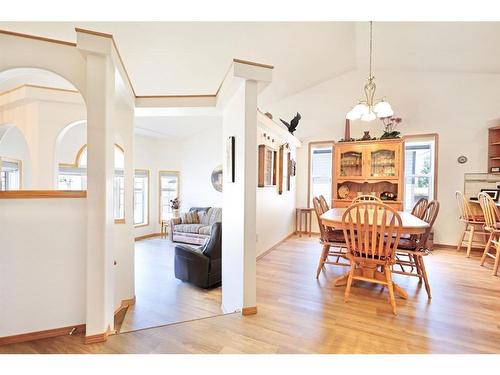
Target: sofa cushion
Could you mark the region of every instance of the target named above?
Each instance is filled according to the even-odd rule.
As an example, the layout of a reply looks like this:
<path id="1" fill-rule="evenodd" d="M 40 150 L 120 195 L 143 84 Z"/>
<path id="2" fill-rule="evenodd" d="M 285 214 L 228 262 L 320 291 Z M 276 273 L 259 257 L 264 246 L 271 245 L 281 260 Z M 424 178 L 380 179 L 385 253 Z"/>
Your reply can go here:
<path id="1" fill-rule="evenodd" d="M 203 227 L 199 228 L 199 234 L 204 235 L 208 235 L 208 237 L 211 233 L 211 226 L 209 225 L 205 226 L 201 226 Z"/>
<path id="2" fill-rule="evenodd" d="M 184 224 L 198 224 L 200 223 L 198 213 L 197 211 L 189 211 L 191 212 L 183 213 L 181 215 L 181 222 Z"/>
<path id="3" fill-rule="evenodd" d="M 190 233 L 197 234 L 199 233 L 199 229 L 205 225 L 201 224 L 180 224 L 174 226 L 173 231 L 179 233 Z"/>
<path id="4" fill-rule="evenodd" d="M 211 207 L 202 218 L 202 219 L 201 223 L 205 225 L 211 225 L 215 223 L 216 222 L 221 222 L 222 220 L 222 208 L 215 207 Z"/>

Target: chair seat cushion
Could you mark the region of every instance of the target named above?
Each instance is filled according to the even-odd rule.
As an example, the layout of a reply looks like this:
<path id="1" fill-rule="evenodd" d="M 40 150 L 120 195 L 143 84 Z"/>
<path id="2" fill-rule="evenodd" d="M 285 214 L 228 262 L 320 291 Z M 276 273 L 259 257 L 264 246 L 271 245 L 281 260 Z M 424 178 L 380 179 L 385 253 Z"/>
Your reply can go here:
<path id="1" fill-rule="evenodd" d="M 327 242 L 345 243 L 345 239 L 344 235 L 343 230 L 335 230 L 331 229 L 326 231 L 325 232 L 324 237 L 326 238 L 322 239 Z"/>
<path id="2" fill-rule="evenodd" d="M 398 243 L 398 249 L 410 250 L 414 250 L 418 247 L 417 246 L 416 242 L 410 239 L 404 238 L 400 238 L 399 242 Z"/>

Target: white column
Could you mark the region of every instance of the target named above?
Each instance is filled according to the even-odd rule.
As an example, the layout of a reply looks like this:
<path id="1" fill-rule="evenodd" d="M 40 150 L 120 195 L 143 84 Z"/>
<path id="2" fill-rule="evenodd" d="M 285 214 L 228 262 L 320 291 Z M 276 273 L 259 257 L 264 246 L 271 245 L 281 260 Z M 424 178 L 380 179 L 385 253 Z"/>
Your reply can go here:
<path id="1" fill-rule="evenodd" d="M 87 106 L 87 133 L 88 155 L 87 186 L 87 296 L 86 323 L 86 335 L 91 336 L 104 333 L 113 328 L 113 227 L 114 223 L 113 210 L 114 138 L 112 122 L 112 116 L 114 93 L 114 71 L 109 56 L 97 54 L 87 54 L 87 88 L 86 92 Z"/>
<path id="2" fill-rule="evenodd" d="M 229 183 L 229 172 L 225 161 L 223 165 L 224 171 L 223 204 L 222 247 L 223 266 L 222 271 L 222 306 L 225 312 L 232 312 L 256 306 L 256 282 L 255 278 L 256 260 L 256 195 L 257 173 L 256 157 L 257 111 L 257 82 L 240 78 L 234 78 L 235 92 L 223 108 L 223 130 L 224 160 L 226 160 L 226 146 L 229 136 L 235 136 L 235 183 Z"/>

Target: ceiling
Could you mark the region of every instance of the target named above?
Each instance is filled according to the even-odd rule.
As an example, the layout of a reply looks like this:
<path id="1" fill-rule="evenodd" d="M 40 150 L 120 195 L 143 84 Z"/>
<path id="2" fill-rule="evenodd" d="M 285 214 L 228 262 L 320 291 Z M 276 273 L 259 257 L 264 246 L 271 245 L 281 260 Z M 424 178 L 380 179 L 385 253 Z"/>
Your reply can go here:
<path id="1" fill-rule="evenodd" d="M 193 136 L 202 131 L 209 128 L 216 128 L 222 126 L 222 119 L 218 116 L 156 116 L 154 117 L 146 116 L 135 117 L 134 121 L 136 134 L 151 137 L 160 138 L 164 138 L 172 140 L 181 140 Z"/>
<path id="2" fill-rule="evenodd" d="M 259 103 L 263 108 L 288 96 L 355 69 L 368 70 L 368 22 L 362 22 L 120 22 L 73 22 L 69 23 L 47 22 L 22 22 L 12 23 L 0 22 L 0 29 L 15 31 L 69 41 L 76 41 L 75 26 L 113 34 L 137 95 L 214 94 L 219 86 L 233 58 L 238 58 L 273 65 L 273 82 L 260 94 Z M 500 73 L 500 22 L 377 22 L 373 24 L 374 42 L 373 62 L 375 75 L 378 70 L 457 71 L 480 73 Z M 220 117 L 203 115 L 147 114 L 136 115 L 136 132 L 143 135 L 176 138 L 188 137 L 205 128 L 220 122 Z M 0 75 L 0 90 L 28 77 L 22 70 L 11 76 Z M 39 76 L 39 84 L 46 82 L 51 77 Z"/>

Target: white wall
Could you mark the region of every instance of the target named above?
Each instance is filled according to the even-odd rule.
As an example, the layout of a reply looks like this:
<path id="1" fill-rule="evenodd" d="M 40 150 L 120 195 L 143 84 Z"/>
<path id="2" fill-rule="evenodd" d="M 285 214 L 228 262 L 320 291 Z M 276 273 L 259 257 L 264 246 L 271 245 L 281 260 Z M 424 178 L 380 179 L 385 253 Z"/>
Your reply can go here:
<path id="1" fill-rule="evenodd" d="M 183 212 L 194 206 L 203 207 L 222 207 L 222 193 L 215 190 L 211 182 L 211 175 L 213 170 L 218 166 L 222 164 L 223 156 L 221 151 L 223 146 L 222 131 L 222 118 L 220 122 L 215 126 L 198 133 L 184 140 L 181 145 L 181 172 L 182 176 L 180 184 L 182 200 L 181 201 L 181 208 Z"/>
<path id="2" fill-rule="evenodd" d="M 284 181 L 284 186 L 282 194 L 278 194 L 278 189 L 277 185 L 272 187 L 257 187 L 256 204 L 256 220 L 257 234 L 256 255 L 258 256 L 271 248 L 293 232 L 295 223 L 296 191 L 296 177 L 290 177 L 290 191 L 286 190 Z M 257 144 L 266 144 L 274 148 L 278 151 L 280 146 L 287 141 L 282 139 L 268 130 L 258 127 L 257 132 Z M 290 144 L 290 151 L 292 160 L 296 158 L 296 148 Z M 266 141 L 262 135 L 264 133 L 271 136 L 276 142 Z"/>
<path id="3" fill-rule="evenodd" d="M 436 243 L 456 244 L 460 228 L 454 195 L 454 191 L 463 189 L 463 174 L 467 172 L 486 172 L 487 164 L 487 133 L 488 121 L 500 117 L 500 110 L 497 103 L 500 98 L 500 75 L 492 74 L 411 72 L 395 71 L 376 71 L 377 96 L 386 96 L 398 116 L 402 117 L 403 121 L 399 129 L 403 134 L 439 133 L 438 198 L 441 204 L 441 209 L 435 227 Z M 296 135 L 305 143 L 298 153 L 297 206 L 305 206 L 307 202 L 307 142 L 318 140 L 338 140 L 343 137 L 346 112 L 363 96 L 363 86 L 365 82 L 365 72 L 352 71 L 289 97 L 268 108 L 274 117 L 291 118 L 297 111 L 301 113 L 302 118 Z M 351 124 L 351 134 L 355 137 L 361 137 L 363 130 L 370 130 L 371 136 L 380 136 L 382 132 L 381 122 L 377 120 L 370 123 L 358 121 Z M 458 164 L 456 158 L 462 154 L 467 156 L 469 160 L 465 165 Z"/>
<path id="4" fill-rule="evenodd" d="M 0 204 L 0 236 L 2 243 L 0 254 L 0 337 L 69 326 L 85 323 L 86 237 L 86 199 L 1 199 Z"/>
<path id="5" fill-rule="evenodd" d="M 159 180 L 158 176 L 160 170 L 177 171 L 181 171 L 180 152 L 181 148 L 179 142 L 171 141 L 165 139 L 148 137 L 135 135 L 134 140 L 134 169 L 144 169 L 149 170 L 150 174 L 149 195 L 150 199 L 149 210 L 149 223 L 147 226 L 137 227 L 133 230 L 136 237 L 160 232 L 159 217 Z M 181 190 L 183 185 L 183 175 L 181 172 L 180 180 Z M 181 200 L 183 199 L 182 190 L 181 192 Z"/>

